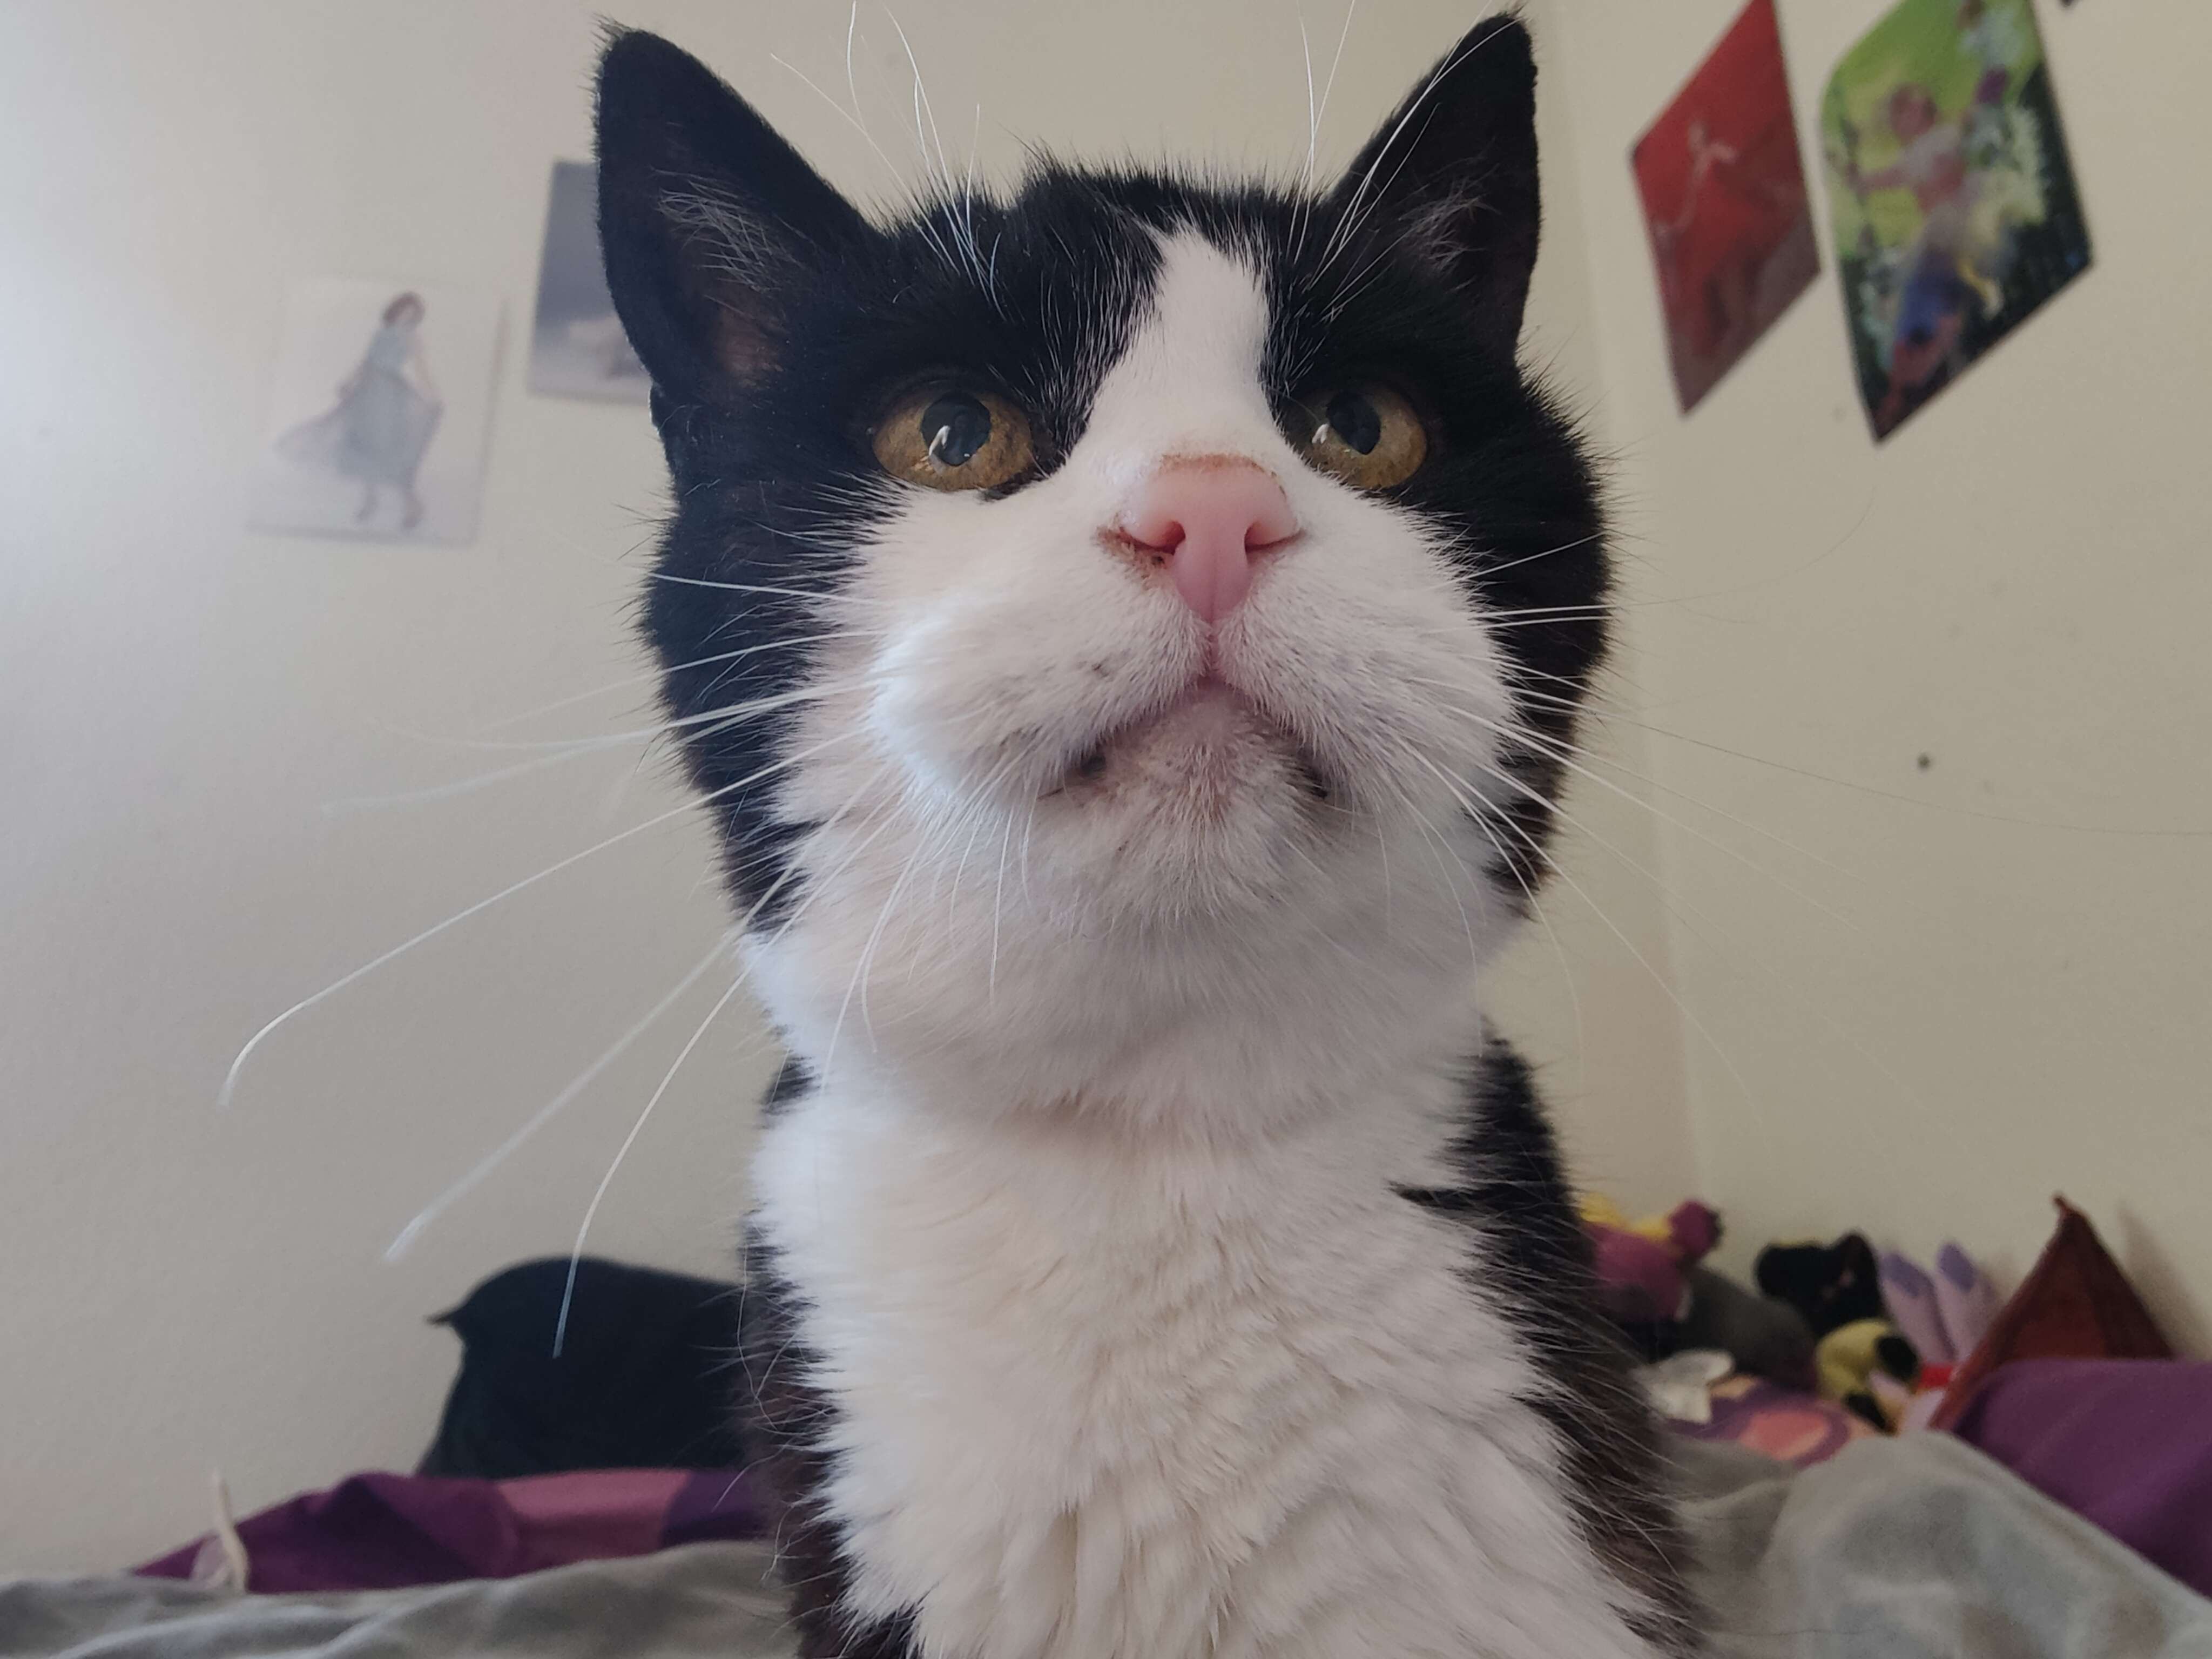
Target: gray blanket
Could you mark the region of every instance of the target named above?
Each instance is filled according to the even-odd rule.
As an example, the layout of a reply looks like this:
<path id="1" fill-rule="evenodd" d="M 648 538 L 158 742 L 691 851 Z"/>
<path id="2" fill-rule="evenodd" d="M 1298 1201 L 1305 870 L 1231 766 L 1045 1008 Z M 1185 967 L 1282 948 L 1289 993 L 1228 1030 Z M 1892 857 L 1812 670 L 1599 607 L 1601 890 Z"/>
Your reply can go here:
<path id="1" fill-rule="evenodd" d="M 2212 1655 L 2212 1606 L 2085 1522 L 2057 1507 L 1978 1453 L 1944 1435 L 1917 1435 L 1899 1441 L 1858 1441 L 1832 1462 L 1800 1475 L 1746 1453 L 1685 1444 L 1680 1458 L 1704 1591 L 1714 1612 L 1716 1659 L 2179 1659 Z M 763 1547 L 715 1544 L 561 1569 L 519 1579 L 352 1595 L 239 1597 L 169 1582 L 118 1577 L 0 1584 L 0 1657 L 22 1659 L 787 1659 L 792 1651 Z"/>

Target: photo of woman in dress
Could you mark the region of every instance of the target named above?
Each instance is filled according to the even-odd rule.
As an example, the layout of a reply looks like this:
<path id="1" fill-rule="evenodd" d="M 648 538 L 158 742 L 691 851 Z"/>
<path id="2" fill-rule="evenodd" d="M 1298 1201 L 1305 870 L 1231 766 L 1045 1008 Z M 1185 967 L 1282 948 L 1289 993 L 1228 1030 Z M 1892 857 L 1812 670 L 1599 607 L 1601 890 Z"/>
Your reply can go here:
<path id="1" fill-rule="evenodd" d="M 501 304 L 492 293 L 402 279 L 317 276 L 296 280 L 288 290 L 269 392 L 268 411 L 253 474 L 249 522 L 258 530 L 358 540 L 462 544 L 474 539 L 481 498 L 500 335 Z"/>
<path id="2" fill-rule="evenodd" d="M 337 403 L 328 411 L 292 429 L 279 441 L 279 452 L 299 465 L 328 469 L 362 483 L 362 493 L 356 520 L 364 526 L 376 522 L 384 491 L 391 490 L 398 501 L 400 529 L 410 532 L 420 524 L 425 509 L 416 486 L 416 476 L 445 408 L 428 368 L 421 333 L 428 307 L 418 294 L 409 290 L 391 299 L 356 367 L 337 390 Z"/>

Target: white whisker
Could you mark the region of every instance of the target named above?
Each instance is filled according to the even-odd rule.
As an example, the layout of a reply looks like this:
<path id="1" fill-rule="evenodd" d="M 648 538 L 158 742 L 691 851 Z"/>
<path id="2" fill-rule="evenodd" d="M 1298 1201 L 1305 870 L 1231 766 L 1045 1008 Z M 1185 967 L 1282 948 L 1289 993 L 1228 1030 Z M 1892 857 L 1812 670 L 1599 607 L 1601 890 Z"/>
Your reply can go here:
<path id="1" fill-rule="evenodd" d="M 562 1358 L 576 1279 L 588 1233 L 601 1203 L 624 1160 L 678 1072 L 710 1027 L 744 987 L 747 975 L 742 972 L 717 1001 L 682 1048 L 635 1121 L 591 1199 L 571 1252 L 552 1345 L 552 1358 Z"/>
<path id="2" fill-rule="evenodd" d="M 596 1059 L 489 1154 L 416 1213 L 392 1241 L 382 1257 L 387 1264 L 399 1261 L 422 1232 L 441 1215 L 472 1191 L 580 1096 L 616 1060 L 668 1012 L 717 961 L 724 959 L 738 930 L 732 928 L 667 993 Z"/>

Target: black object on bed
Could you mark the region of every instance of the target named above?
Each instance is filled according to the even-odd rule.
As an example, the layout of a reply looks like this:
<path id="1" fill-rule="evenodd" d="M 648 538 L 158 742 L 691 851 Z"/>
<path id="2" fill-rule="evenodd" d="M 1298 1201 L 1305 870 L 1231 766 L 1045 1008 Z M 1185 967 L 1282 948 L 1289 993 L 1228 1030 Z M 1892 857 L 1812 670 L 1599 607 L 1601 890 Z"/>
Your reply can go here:
<path id="1" fill-rule="evenodd" d="M 483 1281 L 457 1307 L 433 1321 L 453 1328 L 464 1345 L 461 1369 L 447 1401 L 435 1439 L 418 1467 L 420 1474 L 501 1479 L 589 1468 L 734 1468 L 744 1461 L 737 1430 L 735 1360 L 740 1300 L 736 1285 L 586 1257 L 579 1266 L 560 1358 L 552 1350 L 569 1262 L 564 1258 L 521 1263 Z"/>

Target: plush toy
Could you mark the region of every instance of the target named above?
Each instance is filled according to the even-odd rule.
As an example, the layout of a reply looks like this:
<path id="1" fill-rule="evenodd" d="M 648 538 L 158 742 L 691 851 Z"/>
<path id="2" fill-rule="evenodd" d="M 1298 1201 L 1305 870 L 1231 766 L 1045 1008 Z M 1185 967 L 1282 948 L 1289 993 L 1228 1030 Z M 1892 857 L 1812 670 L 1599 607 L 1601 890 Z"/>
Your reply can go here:
<path id="1" fill-rule="evenodd" d="M 1887 1318 L 1864 1318 L 1838 1327 L 1822 1336 L 1815 1351 L 1820 1393 L 1885 1431 L 1895 1431 L 1911 1398 L 1920 1374 L 1920 1359 L 1912 1345 Z"/>
<path id="2" fill-rule="evenodd" d="M 1935 1295 L 1928 1278 L 1900 1256 L 1879 1260 L 1864 1237 L 1854 1231 L 1827 1245 L 1811 1243 L 1773 1245 L 1760 1253 L 1754 1269 L 1761 1289 L 1797 1308 L 1820 1339 L 1815 1356 L 1820 1393 L 1885 1431 L 1893 1431 L 1907 1417 L 1917 1387 L 1941 1374 L 1933 1367 L 1948 1364 L 1948 1346 L 1939 1347 L 1940 1360 L 1919 1346 L 1923 1339 L 1936 1346 L 1945 1340 Z M 1902 1317 L 1893 1319 L 1884 1287 L 1894 1285 Z"/>
<path id="3" fill-rule="evenodd" d="M 1759 1290 L 1796 1308 L 1818 1338 L 1856 1321 L 1887 1317 L 1875 1253 L 1863 1237 L 1853 1231 L 1828 1245 L 1809 1243 L 1771 1245 L 1760 1252 L 1753 1266 Z"/>
<path id="4" fill-rule="evenodd" d="M 1687 1273 L 1688 1307 L 1678 1323 L 1678 1339 L 1683 1348 L 1718 1350 L 1730 1356 L 1739 1371 L 1809 1394 L 1815 1388 L 1815 1340 L 1802 1316 L 1785 1302 L 1758 1293 L 1721 1273 L 1700 1266 Z"/>
<path id="5" fill-rule="evenodd" d="M 1751 1291 L 1700 1263 L 1722 1237 L 1720 1217 L 1708 1206 L 1692 1200 L 1662 1215 L 1632 1222 L 1616 1206 L 1599 1195 L 1584 1198 L 1580 1210 L 1593 1249 L 1606 1310 L 1644 1358 L 1653 1362 L 1688 1348 L 1723 1352 L 1745 1373 L 1810 1391 L 1814 1381 L 1813 1334 L 1792 1308 Z"/>
<path id="6" fill-rule="evenodd" d="M 1632 1223 L 1610 1200 L 1590 1194 L 1583 1200 L 1580 1212 L 1591 1243 L 1604 1306 L 1649 1359 L 1677 1347 L 1672 1328 L 1685 1316 L 1689 1304 L 1688 1272 L 1710 1251 L 1720 1236 L 1719 1217 L 1709 1206 L 1691 1200 L 1667 1214 Z"/>

